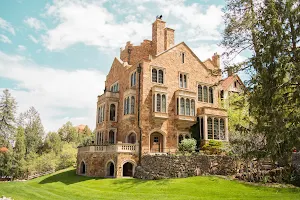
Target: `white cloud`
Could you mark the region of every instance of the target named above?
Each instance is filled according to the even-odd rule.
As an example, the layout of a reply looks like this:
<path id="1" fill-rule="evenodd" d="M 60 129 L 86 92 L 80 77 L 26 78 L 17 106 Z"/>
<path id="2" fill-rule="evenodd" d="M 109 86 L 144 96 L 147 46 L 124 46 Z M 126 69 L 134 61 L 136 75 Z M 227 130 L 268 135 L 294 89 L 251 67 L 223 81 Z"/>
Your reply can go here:
<path id="1" fill-rule="evenodd" d="M 30 35 L 28 35 L 29 39 L 33 42 L 37 44 L 39 42 L 34 36 Z"/>
<path id="2" fill-rule="evenodd" d="M 26 49 L 26 47 L 22 45 L 18 45 L 18 49 L 16 50 L 21 51 L 25 51 Z"/>
<path id="3" fill-rule="evenodd" d="M 97 95 L 103 91 L 105 77 L 100 71 L 94 70 L 80 70 L 68 71 L 41 66 L 34 63 L 23 57 L 16 55 L 8 55 L 0 51 L 0 77 L 7 78 L 17 82 L 17 87 L 12 90 L 12 94 L 15 96 L 18 103 L 18 112 L 23 112 L 33 105 L 40 113 L 44 125 L 47 131 L 56 130 L 64 123 L 69 120 L 75 125 L 80 124 L 86 124 L 93 129 L 95 125 L 96 107 Z"/>
<path id="4" fill-rule="evenodd" d="M 2 18 L 0 16 L 0 28 L 1 28 L 13 34 L 14 35 L 15 35 L 15 31 L 12 25 L 8 22 Z"/>
<path id="5" fill-rule="evenodd" d="M 35 18 L 31 17 L 27 18 L 24 21 L 24 23 L 28 25 L 28 26 L 37 30 L 46 29 L 47 29 L 46 25 L 41 21 Z"/>
<path id="6" fill-rule="evenodd" d="M 11 44 L 12 42 L 11 41 L 7 36 L 0 34 L 0 41 L 4 43 L 8 43 Z"/>
<path id="7" fill-rule="evenodd" d="M 43 40 L 46 47 L 51 50 L 60 50 L 77 43 L 83 43 L 87 45 L 96 46 L 102 49 L 111 48 L 119 48 L 124 45 L 127 41 L 131 41 L 134 43 L 140 43 L 146 38 L 150 38 L 151 34 L 151 22 L 144 20 L 141 22 L 132 21 L 130 22 L 116 23 L 113 15 L 100 5 L 95 3 L 88 3 L 80 1 L 55 1 L 55 3 L 47 8 L 47 14 L 58 19 L 59 23 L 54 29 L 48 30 L 46 35 L 44 35 Z"/>

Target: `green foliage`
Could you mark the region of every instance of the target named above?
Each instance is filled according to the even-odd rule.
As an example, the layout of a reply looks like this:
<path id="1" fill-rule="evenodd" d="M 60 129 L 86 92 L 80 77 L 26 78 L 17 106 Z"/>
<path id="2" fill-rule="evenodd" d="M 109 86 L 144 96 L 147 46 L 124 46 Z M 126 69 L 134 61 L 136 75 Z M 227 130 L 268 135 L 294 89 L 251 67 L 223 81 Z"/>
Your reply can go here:
<path id="1" fill-rule="evenodd" d="M 295 0 L 280 1 L 276 0 L 267 1 L 239 0 L 228 0 L 224 10 L 226 26 L 222 43 L 224 47 L 229 50 L 225 54 L 229 57 L 233 57 L 245 50 L 253 52 L 247 61 L 231 67 L 235 70 L 248 68 L 250 71 L 251 78 L 248 86 L 249 92 L 250 114 L 256 122 L 250 129 L 254 139 L 256 138 L 263 139 L 263 145 L 260 144 L 260 152 L 265 152 L 264 155 L 269 156 L 275 161 L 280 161 L 282 165 L 288 165 L 292 148 L 300 146 L 300 141 L 299 137 L 300 127 L 299 121 L 300 117 L 300 92 L 299 88 L 300 84 L 300 51 L 299 47 L 300 33 L 300 14 L 299 1 Z"/>
<path id="2" fill-rule="evenodd" d="M 203 145 L 202 149 L 207 153 L 205 154 L 220 154 L 222 151 L 222 147 L 224 146 L 222 142 L 221 141 L 213 140 L 209 140 L 209 142 L 204 145 Z"/>
<path id="3" fill-rule="evenodd" d="M 12 148 L 9 144 L 8 149 L 9 150 L 5 152 L 1 152 L 0 150 L 0 176 L 10 176 L 12 175 L 13 167 L 13 157 Z"/>
<path id="4" fill-rule="evenodd" d="M 13 137 L 15 130 L 15 124 L 16 120 L 15 116 L 16 114 L 16 110 L 17 104 L 15 100 L 11 95 L 8 89 L 5 89 L 2 95 L 0 95 L 0 137 L 3 137 L 2 142 L 6 142 Z M 1 146 L 1 142 L 0 144 Z"/>
<path id="5" fill-rule="evenodd" d="M 45 140 L 44 143 L 43 151 L 47 153 L 50 153 L 52 151 L 56 153 L 57 156 L 61 151 L 62 147 L 62 142 L 60 136 L 55 132 L 49 132 L 47 135 Z"/>
<path id="6" fill-rule="evenodd" d="M 72 142 L 77 142 L 78 138 L 78 133 L 75 127 L 74 128 L 71 122 L 68 122 L 62 126 L 58 131 L 58 133 L 60 136 L 62 141 L 65 141 L 69 143 Z"/>
<path id="7" fill-rule="evenodd" d="M 25 136 L 24 130 L 20 125 L 17 129 L 17 132 L 15 145 L 13 153 L 14 153 L 13 158 L 14 156 L 14 166 L 15 164 L 14 171 L 14 176 L 17 177 L 22 177 L 26 171 L 25 166 L 26 166 L 25 155 L 26 151 Z"/>
<path id="8" fill-rule="evenodd" d="M 179 151 L 184 152 L 194 152 L 196 148 L 197 141 L 195 139 L 191 138 L 192 139 L 184 139 L 180 142 L 179 147 L 178 146 Z"/>
<path id="9" fill-rule="evenodd" d="M 76 144 L 74 143 L 66 143 L 65 145 L 64 143 L 62 150 L 60 154 L 58 166 L 58 169 L 63 169 L 68 167 L 73 166 L 76 164 L 76 159 L 77 153 Z"/>

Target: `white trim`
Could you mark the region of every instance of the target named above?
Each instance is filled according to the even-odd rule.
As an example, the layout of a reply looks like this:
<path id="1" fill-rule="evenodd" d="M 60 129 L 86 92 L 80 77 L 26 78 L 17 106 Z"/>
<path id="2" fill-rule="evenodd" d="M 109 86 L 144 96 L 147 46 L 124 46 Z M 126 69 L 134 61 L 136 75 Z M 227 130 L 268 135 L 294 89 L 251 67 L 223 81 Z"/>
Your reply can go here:
<path id="1" fill-rule="evenodd" d="M 150 80 L 152 84 L 161 85 L 165 85 L 166 81 L 166 68 L 165 68 L 158 66 L 151 65 L 150 68 L 150 74 L 151 80 Z M 157 71 L 157 82 L 153 82 L 152 79 L 152 69 L 156 69 Z M 163 83 L 159 83 L 159 70 L 162 70 L 163 72 Z"/>

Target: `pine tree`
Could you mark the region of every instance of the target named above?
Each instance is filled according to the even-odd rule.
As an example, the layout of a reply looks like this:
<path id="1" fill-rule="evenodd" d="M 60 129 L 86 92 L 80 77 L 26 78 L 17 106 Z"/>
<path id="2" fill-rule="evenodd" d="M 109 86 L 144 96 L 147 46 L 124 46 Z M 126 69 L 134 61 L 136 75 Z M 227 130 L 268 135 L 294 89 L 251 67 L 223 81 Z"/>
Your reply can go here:
<path id="1" fill-rule="evenodd" d="M 3 143 L 8 143 L 8 140 L 12 138 L 14 134 L 15 130 L 15 125 L 16 119 L 15 119 L 17 104 L 15 100 L 11 95 L 8 89 L 5 89 L 0 97 L 0 137 L 2 137 Z"/>
<path id="2" fill-rule="evenodd" d="M 20 177 L 24 175 L 25 167 L 25 155 L 26 151 L 25 140 L 25 134 L 24 130 L 20 125 L 17 129 L 16 140 L 14 150 L 14 171 L 14 176 L 16 177 Z"/>

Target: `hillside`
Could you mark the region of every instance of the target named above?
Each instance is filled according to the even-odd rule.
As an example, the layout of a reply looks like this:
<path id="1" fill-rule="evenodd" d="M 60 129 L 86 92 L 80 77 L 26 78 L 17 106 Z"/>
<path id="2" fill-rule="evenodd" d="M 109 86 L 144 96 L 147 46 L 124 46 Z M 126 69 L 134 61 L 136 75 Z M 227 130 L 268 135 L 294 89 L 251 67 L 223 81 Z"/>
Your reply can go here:
<path id="1" fill-rule="evenodd" d="M 233 181 L 223 179 L 211 176 L 207 177 L 196 177 L 181 179 L 176 179 L 152 181 L 148 181 L 133 179 L 101 179 L 77 176 L 74 169 L 67 169 L 56 173 L 25 182 L 12 182 L 0 183 L 0 196 L 4 195 L 8 197 L 12 197 L 16 200 L 31 199 L 47 199 L 51 200 L 58 199 L 70 199 L 74 200 L 78 199 L 119 199 L 124 200 L 141 199 L 145 200 L 149 199 L 175 199 L 183 199 L 187 200 L 200 199 L 258 199 L 271 200 L 278 199 L 282 200 L 287 199 L 300 199 L 300 189 L 290 188 L 283 189 L 252 186 Z"/>

